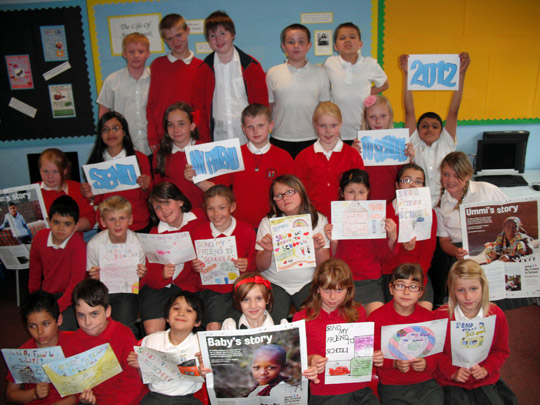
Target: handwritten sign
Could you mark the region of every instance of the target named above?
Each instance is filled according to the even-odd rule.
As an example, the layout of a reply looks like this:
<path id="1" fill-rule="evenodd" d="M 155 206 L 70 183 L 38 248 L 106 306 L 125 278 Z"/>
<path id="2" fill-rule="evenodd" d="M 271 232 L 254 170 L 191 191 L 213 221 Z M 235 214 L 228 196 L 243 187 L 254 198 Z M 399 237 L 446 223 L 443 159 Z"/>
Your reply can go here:
<path id="1" fill-rule="evenodd" d="M 426 240 L 431 238 L 431 231 L 433 219 L 433 213 L 432 209 L 430 191 L 428 187 L 423 187 L 419 188 L 413 188 L 396 190 L 397 200 L 397 207 L 399 222 L 399 229 L 398 242 L 401 243 L 409 242 L 415 236 L 417 241 Z"/>
<path id="2" fill-rule="evenodd" d="M 346 383 L 370 381 L 372 376 L 374 333 L 374 322 L 363 322 L 361 323 L 349 323 L 326 325 L 326 356 L 328 360 L 325 367 L 325 384 L 331 384 Z"/>
<path id="3" fill-rule="evenodd" d="M 408 163 L 409 159 L 405 154 L 406 145 L 409 141 L 409 133 L 408 129 L 399 129 L 376 130 L 362 131 L 358 131 L 358 139 L 360 140 L 362 148 L 362 156 L 365 166 L 402 165 Z"/>
<path id="4" fill-rule="evenodd" d="M 312 233 L 311 216 L 308 214 L 294 216 L 271 218 L 270 223 L 274 254 L 277 271 L 299 268 L 312 267 L 316 266 L 314 247 Z"/>
<path id="5" fill-rule="evenodd" d="M 452 363 L 454 366 L 470 368 L 486 359 L 489 353 L 493 339 L 496 321 L 496 316 L 491 316 L 480 320 L 452 321 L 450 333 L 451 337 L 452 357 Z"/>
<path id="6" fill-rule="evenodd" d="M 107 286 L 110 294 L 115 293 L 131 293 L 138 294 L 139 290 L 139 278 L 137 274 L 137 266 L 139 262 L 139 245 L 135 244 L 125 243 L 123 244 L 107 244 L 99 246 L 99 256 L 100 280 Z"/>
<path id="7" fill-rule="evenodd" d="M 331 201 L 331 213 L 333 226 L 332 235 L 332 240 L 353 239 L 379 239 L 386 238 L 385 224 L 386 210 L 386 202 L 383 200 L 367 200 L 363 201 Z"/>
<path id="8" fill-rule="evenodd" d="M 228 284 L 233 284 L 236 279 L 239 275 L 239 271 L 232 261 L 232 259 L 238 259 L 236 240 L 235 236 L 201 240 L 196 240 L 195 243 L 198 259 L 202 261 L 205 265 L 205 269 L 213 268 L 205 274 L 201 273 L 201 280 L 203 285 Z"/>
<path id="9" fill-rule="evenodd" d="M 144 384 L 155 383 L 160 383 L 172 381 L 183 382 L 181 381 L 199 382 L 201 383 L 205 381 L 200 375 L 198 368 L 196 358 L 189 359 L 182 353 L 166 353 L 146 347 L 134 346 L 134 350 L 138 355 L 137 359 L 139 364 Z"/>
<path id="10" fill-rule="evenodd" d="M 235 139 L 190 146 L 186 146 L 185 151 L 188 164 L 192 165 L 197 174 L 193 179 L 195 183 L 224 174 L 240 171 L 244 171 L 244 164 L 241 152 L 239 139 Z"/>
<path id="11" fill-rule="evenodd" d="M 446 334 L 446 330 L 448 321 L 444 319 L 419 323 L 383 326 L 381 329 L 381 348 L 385 358 L 399 360 L 410 360 L 415 358 L 424 357 L 442 352 L 444 345 Z"/>
<path id="12" fill-rule="evenodd" d="M 122 369 L 109 343 L 106 343 L 66 359 L 42 365 L 53 384 L 62 397 L 75 394 L 80 393 L 85 389 L 92 388 L 122 372 Z"/>
<path id="13" fill-rule="evenodd" d="M 132 15 L 108 17 L 109 29 L 109 36 L 111 43 L 111 48 L 113 56 L 118 56 L 122 55 L 122 41 L 124 37 L 131 33 L 137 32 L 146 36 L 150 43 L 150 51 L 153 53 L 163 53 L 163 44 L 160 36 L 159 25 L 161 17 L 159 13 L 148 14 Z"/>
<path id="14" fill-rule="evenodd" d="M 136 179 L 141 175 L 136 156 L 130 156 L 124 158 L 88 165 L 83 165 L 83 170 L 88 181 L 92 188 L 92 193 L 95 195 L 138 188 L 140 187 Z"/>
<path id="15" fill-rule="evenodd" d="M 454 91 L 459 89 L 460 60 L 458 54 L 425 54 L 423 55 L 410 55 L 408 59 L 408 81 L 407 86 L 409 90 L 452 90 Z"/>
<path id="16" fill-rule="evenodd" d="M 64 359 L 64 355 L 61 346 L 54 346 L 56 347 L 27 349 L 3 349 L 1 350 L 10 372 L 16 384 L 27 383 L 51 382 L 49 378 L 43 369 L 41 365 Z"/>
<path id="17" fill-rule="evenodd" d="M 195 259 L 196 255 L 189 232 L 178 232 L 169 234 L 137 234 L 140 240 L 146 257 L 150 263 L 170 264 L 168 263 L 179 264 Z"/>

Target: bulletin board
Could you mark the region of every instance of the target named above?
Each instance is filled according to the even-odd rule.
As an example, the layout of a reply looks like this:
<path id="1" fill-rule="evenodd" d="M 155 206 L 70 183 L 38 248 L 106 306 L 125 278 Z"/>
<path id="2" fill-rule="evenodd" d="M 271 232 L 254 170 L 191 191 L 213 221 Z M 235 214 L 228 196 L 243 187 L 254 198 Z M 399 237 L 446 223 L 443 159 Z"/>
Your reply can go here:
<path id="1" fill-rule="evenodd" d="M 385 94 L 394 106 L 394 122 L 403 122 L 402 93 L 402 74 L 398 64 L 400 54 L 419 54 L 434 53 L 445 54 L 466 51 L 470 54 L 471 64 L 467 72 L 463 98 L 459 114 L 460 124 L 478 125 L 483 124 L 540 123 L 540 2 L 535 0 L 439 0 L 435 2 L 431 0 L 404 1 L 400 0 L 381 0 L 379 6 L 379 37 L 378 42 L 380 61 L 389 78 L 390 88 Z M 452 92 L 414 92 L 415 108 L 417 116 L 426 111 L 434 111 L 446 118 Z"/>
<path id="2" fill-rule="evenodd" d="M 2 141 L 13 140 L 46 139 L 63 137 L 84 136 L 94 133 L 94 124 L 90 92 L 90 85 L 85 54 L 81 13 L 80 7 L 61 7 L 37 10 L 0 11 L 0 34 L 3 39 L 1 47 L 3 57 L 0 63 L 0 132 Z"/>

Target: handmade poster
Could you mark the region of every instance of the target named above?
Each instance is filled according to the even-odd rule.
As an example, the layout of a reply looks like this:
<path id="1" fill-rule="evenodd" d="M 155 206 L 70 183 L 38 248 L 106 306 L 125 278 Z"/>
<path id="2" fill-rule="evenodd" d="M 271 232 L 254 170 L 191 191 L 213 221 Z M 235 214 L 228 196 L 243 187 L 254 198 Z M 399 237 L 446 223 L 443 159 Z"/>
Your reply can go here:
<path id="1" fill-rule="evenodd" d="M 93 195 L 108 193 L 140 188 L 137 180 L 141 173 L 136 156 L 132 155 L 127 157 L 94 164 L 84 165 L 82 167 L 88 182 L 91 186 Z"/>
<path id="2" fill-rule="evenodd" d="M 127 243 L 121 244 L 107 244 L 99 246 L 99 257 L 100 279 L 108 288 L 109 294 L 118 293 L 131 293 L 138 294 L 139 290 L 139 278 L 137 274 L 137 269 L 139 261 L 139 245 Z"/>
<path id="3" fill-rule="evenodd" d="M 70 84 L 57 84 L 48 86 L 51 106 L 53 118 L 67 118 L 76 117 L 76 115 L 72 85 Z"/>
<path id="4" fill-rule="evenodd" d="M 43 369 L 41 365 L 65 359 L 61 346 L 53 346 L 55 347 L 28 349 L 3 349 L 1 350 L 9 370 L 16 384 L 28 383 L 51 382 L 49 378 Z"/>
<path id="5" fill-rule="evenodd" d="M 168 234 L 138 234 L 139 239 L 143 247 L 146 257 L 150 263 L 170 264 L 168 263 L 179 264 L 195 259 L 196 255 L 189 232 L 180 232 Z"/>
<path id="6" fill-rule="evenodd" d="M 406 145 L 409 141 L 409 130 L 405 128 L 398 129 L 374 130 L 362 131 L 358 131 L 358 138 L 361 143 L 361 154 L 365 166 L 403 165 L 409 162 L 409 158 L 405 154 Z"/>
<path id="7" fill-rule="evenodd" d="M 433 220 L 433 214 L 429 187 L 422 187 L 420 188 L 413 188 L 396 190 L 397 202 L 397 212 L 399 220 L 399 226 L 398 243 L 404 243 L 409 242 L 415 236 L 417 241 L 427 240 L 431 238 L 431 231 Z"/>
<path id="8" fill-rule="evenodd" d="M 440 319 L 431 321 L 411 324 L 393 325 L 383 326 L 381 329 L 381 348 L 385 359 L 406 360 L 410 360 L 415 358 L 424 357 L 442 352 L 444 345 L 448 320 L 446 319 Z"/>
<path id="9" fill-rule="evenodd" d="M 386 201 L 382 200 L 367 200 L 363 201 L 331 201 L 331 213 L 333 226 L 332 235 L 332 240 L 355 239 L 379 239 L 386 238 L 385 222 L 386 214 Z"/>
<path id="10" fill-rule="evenodd" d="M 487 273 L 494 271 L 501 281 L 500 275 L 504 273 L 505 294 L 506 298 L 532 297 L 540 296 L 539 253 L 539 210 L 540 206 L 536 197 L 526 197 L 491 203 L 487 202 L 460 205 L 460 212 L 462 227 L 463 248 L 467 250 L 470 258 L 481 264 L 489 278 L 494 276 Z M 500 266 L 486 266 L 493 263 L 501 263 L 504 270 L 500 271 Z"/>
<path id="11" fill-rule="evenodd" d="M 293 216 L 270 218 L 270 225 L 277 272 L 280 271 L 298 268 L 312 267 L 316 266 L 315 254 L 312 231 L 311 218 L 309 214 Z"/>
<path id="12" fill-rule="evenodd" d="M 450 90 L 454 91 L 459 90 L 460 60 L 458 54 L 417 54 L 415 55 L 409 55 L 408 62 L 408 77 L 407 88 L 410 90 Z"/>
<path id="13" fill-rule="evenodd" d="M 40 29 L 45 62 L 68 61 L 68 53 L 65 29 L 64 25 L 55 25 L 51 26 L 41 26 Z"/>
<path id="14" fill-rule="evenodd" d="M 34 86 L 31 69 L 29 55 L 11 55 L 5 56 L 6 60 L 7 70 L 11 90 L 32 89 L 34 88 Z"/>
<path id="15" fill-rule="evenodd" d="M 92 388 L 122 372 L 122 369 L 109 343 L 106 343 L 74 356 L 58 361 L 46 364 L 42 367 L 59 393 L 63 397 L 80 393 L 85 389 Z"/>
<path id="16" fill-rule="evenodd" d="M 39 184 L 28 185 L 5 189 L 0 189 L 0 246 L 12 246 L 30 244 L 36 233 L 40 230 L 48 227 L 46 219 L 46 209 Z M 22 250 L 20 248 L 11 251 L 12 255 L 16 257 L 21 257 Z"/>
<path id="17" fill-rule="evenodd" d="M 224 174 L 240 171 L 244 171 L 244 164 L 241 152 L 239 139 L 233 139 L 190 146 L 186 146 L 185 151 L 188 164 L 192 165 L 197 175 L 192 178 L 195 183 Z"/>
<path id="18" fill-rule="evenodd" d="M 252 329 L 229 330 L 200 332 L 198 334 L 204 366 L 211 368 L 213 372 L 207 375 L 206 381 L 210 402 L 215 405 L 258 404 L 280 404 L 303 405 L 308 403 L 308 381 L 301 373 L 308 367 L 307 358 L 305 320 L 293 323 Z M 269 391 L 267 396 L 258 395 L 262 390 Z M 267 373 L 270 364 L 272 369 Z"/>
<path id="19" fill-rule="evenodd" d="M 371 381 L 372 377 L 374 339 L 374 322 L 362 322 L 360 323 L 347 323 L 326 325 L 326 356 L 328 360 L 325 367 L 325 384 L 331 384 L 362 382 Z"/>
<path id="20" fill-rule="evenodd" d="M 30 244 L 24 245 L 23 243 L 22 245 L 8 246 L 0 246 L 0 260 L 4 266 L 8 269 L 14 270 L 29 269 L 30 251 Z"/>
<path id="21" fill-rule="evenodd" d="M 471 367 L 480 363 L 486 359 L 489 353 L 491 346 L 493 340 L 496 322 L 496 316 L 490 316 L 480 320 L 450 321 L 450 330 L 452 353 L 452 365 L 459 367 L 464 367 L 470 369 Z"/>
<path id="22" fill-rule="evenodd" d="M 146 347 L 134 346 L 134 351 L 138 356 L 138 361 L 144 385 L 145 384 L 166 382 L 170 381 L 183 382 L 204 382 L 204 379 L 200 375 L 196 358 L 187 358 L 187 354 L 183 352 L 167 353 Z"/>
<path id="23" fill-rule="evenodd" d="M 204 273 L 200 273 L 202 285 L 229 284 L 233 284 L 239 275 L 239 271 L 232 260 L 238 258 L 236 240 L 235 235 L 230 237 L 206 239 L 202 240 L 196 240 L 195 245 L 198 259 L 204 263 L 205 269 L 210 271 Z"/>
<path id="24" fill-rule="evenodd" d="M 109 32 L 109 36 L 111 43 L 111 47 L 113 56 L 122 56 L 122 42 L 123 38 L 131 33 L 137 32 L 146 36 L 150 43 L 150 51 L 153 53 L 159 53 L 163 52 L 163 43 L 160 36 L 159 29 L 159 23 L 162 16 L 158 13 L 153 13 L 149 14 L 128 15 L 118 16 L 108 16 Z"/>

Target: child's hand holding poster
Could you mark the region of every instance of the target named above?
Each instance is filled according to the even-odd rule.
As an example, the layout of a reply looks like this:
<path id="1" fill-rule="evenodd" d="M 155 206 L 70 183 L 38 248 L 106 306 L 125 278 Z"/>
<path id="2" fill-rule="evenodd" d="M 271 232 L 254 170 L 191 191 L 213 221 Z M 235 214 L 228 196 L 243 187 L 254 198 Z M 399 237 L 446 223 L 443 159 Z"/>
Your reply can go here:
<path id="1" fill-rule="evenodd" d="M 442 352 L 444 345 L 448 320 L 445 319 L 431 321 L 412 324 L 393 325 L 383 326 L 381 329 L 381 348 L 385 359 L 406 360 L 410 360 L 415 358 L 424 357 Z"/>
<path id="2" fill-rule="evenodd" d="M 190 146 L 186 146 L 185 151 L 188 164 L 192 165 L 196 173 L 193 179 L 195 183 L 224 174 L 245 170 L 240 147 L 239 139 L 233 139 L 196 145 Z"/>
<path id="3" fill-rule="evenodd" d="M 386 238 L 385 222 L 386 212 L 386 202 L 383 200 L 367 200 L 363 201 L 331 201 L 331 213 L 333 226 L 332 231 L 332 240 L 355 239 L 381 239 Z"/>
<path id="4" fill-rule="evenodd" d="M 325 383 L 330 384 L 360 382 L 371 381 L 372 376 L 373 358 L 374 332 L 374 322 L 363 322 L 359 323 L 349 323 L 326 325 L 326 356 L 328 360 L 325 367 Z"/>
<path id="5" fill-rule="evenodd" d="M 170 264 L 168 263 L 179 264 L 195 259 L 196 255 L 189 232 L 179 232 L 170 234 L 137 234 L 140 240 L 146 257 L 150 263 Z"/>
<path id="6" fill-rule="evenodd" d="M 271 218 L 270 223 L 272 239 L 277 271 L 316 266 L 315 253 L 313 240 L 311 218 L 309 214 Z"/>
<path id="7" fill-rule="evenodd" d="M 459 90 L 460 59 L 458 54 L 418 54 L 416 55 L 409 55 L 408 62 L 408 78 L 407 89 L 412 90 L 450 90 L 454 91 Z"/>
<path id="8" fill-rule="evenodd" d="M 137 356 L 143 381 L 144 384 L 155 383 L 161 383 L 171 381 L 183 382 L 181 381 L 199 382 L 201 383 L 205 381 L 200 375 L 196 358 L 188 359 L 181 353 L 167 353 L 146 347 L 134 346 L 134 350 Z"/>
<path id="9" fill-rule="evenodd" d="M 493 339 L 496 321 L 496 316 L 491 316 L 478 320 L 454 321 L 450 323 L 451 331 L 450 329 L 452 353 L 452 365 L 460 367 L 464 367 L 469 369 L 485 360 L 489 353 Z"/>
<path id="10" fill-rule="evenodd" d="M 399 129 L 374 130 L 362 131 L 358 131 L 358 138 L 361 143 L 361 153 L 365 166 L 403 165 L 409 162 L 409 158 L 405 154 L 406 145 L 409 141 L 409 129 Z"/>
<path id="11" fill-rule="evenodd" d="M 200 274 L 203 285 L 228 284 L 233 284 L 236 279 L 239 275 L 239 271 L 232 261 L 238 259 L 237 252 L 236 239 L 234 235 L 229 237 L 208 239 L 195 241 L 196 250 L 198 259 L 204 263 L 205 272 Z"/>
<path id="12" fill-rule="evenodd" d="M 419 241 L 426 240 L 431 238 L 431 232 L 433 215 L 430 192 L 428 187 L 423 187 L 419 188 L 413 188 L 396 190 L 397 200 L 397 211 L 399 219 L 399 228 L 398 243 L 404 243 L 409 242 L 414 236 Z"/>
<path id="13" fill-rule="evenodd" d="M 109 343 L 106 343 L 66 359 L 46 364 L 43 367 L 55 387 L 62 397 L 79 393 L 86 389 L 92 388 L 122 372 L 122 369 Z"/>
<path id="14" fill-rule="evenodd" d="M 2 349 L 2 353 L 11 374 L 16 384 L 29 383 L 51 382 L 41 365 L 65 359 L 61 346 L 53 346 L 55 347 L 28 349 Z"/>
<path id="15" fill-rule="evenodd" d="M 107 193 L 139 188 L 140 187 L 136 179 L 141 175 L 136 156 L 130 156 L 124 158 L 82 166 L 84 172 L 89 184 L 91 185 L 93 195 L 97 195 Z"/>
<path id="16" fill-rule="evenodd" d="M 108 244 L 99 246 L 99 255 L 100 279 L 107 287 L 110 294 L 115 293 L 131 293 L 138 294 L 139 290 L 139 278 L 137 273 L 137 269 L 139 262 L 139 246 L 136 244 L 125 243 L 123 244 Z"/>

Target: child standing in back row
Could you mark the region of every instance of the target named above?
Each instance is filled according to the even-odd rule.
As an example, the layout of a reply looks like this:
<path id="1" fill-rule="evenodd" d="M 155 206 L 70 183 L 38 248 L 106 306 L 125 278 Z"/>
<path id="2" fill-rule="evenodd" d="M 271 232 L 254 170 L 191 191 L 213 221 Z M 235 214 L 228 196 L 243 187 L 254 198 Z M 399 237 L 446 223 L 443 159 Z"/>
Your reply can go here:
<path id="1" fill-rule="evenodd" d="M 224 140 L 238 138 L 241 144 L 247 143 L 247 139 L 241 129 L 241 112 L 249 104 L 256 103 L 268 105 L 268 92 L 265 80 L 265 74 L 259 62 L 233 45 L 236 33 L 234 23 L 230 17 L 223 11 L 215 11 L 205 19 L 204 28 L 205 37 L 214 52 L 205 58 L 198 70 L 194 85 L 194 98 L 193 103 L 194 109 L 201 112 L 200 137 L 203 142 Z"/>
<path id="2" fill-rule="evenodd" d="M 281 31 L 281 47 L 287 58 L 286 62 L 269 69 L 266 78 L 269 94 L 269 100 L 275 125 L 271 140 L 273 144 L 288 151 L 293 158 L 301 151 L 312 144 L 316 138 L 314 129 L 311 120 L 314 110 L 319 102 L 329 101 L 330 97 L 328 78 L 323 69 L 308 62 L 306 56 L 311 47 L 311 35 L 308 28 L 300 24 L 292 24 Z"/>
<path id="3" fill-rule="evenodd" d="M 165 111 L 172 103 L 183 102 L 189 104 L 193 103 L 193 84 L 198 68 L 202 61 L 194 56 L 193 52 L 189 48 L 188 38 L 191 30 L 183 17 L 178 14 L 168 14 L 161 20 L 159 25 L 160 35 L 170 50 L 167 55 L 156 58 L 151 64 L 151 78 L 146 113 L 148 124 L 148 140 L 152 153 L 158 146 L 161 139 L 166 131 L 163 127 L 162 122 Z"/>
<path id="4" fill-rule="evenodd" d="M 375 59 L 361 55 L 362 42 L 360 29 L 350 21 L 339 25 L 334 32 L 334 48 L 340 55 L 328 57 L 323 66 L 330 80 L 332 101 L 338 105 L 343 115 L 343 125 L 341 131 L 342 139 L 349 144 L 356 138 L 363 122 L 363 102 L 367 96 L 381 93 L 389 87 L 387 76 Z"/>
<path id="5" fill-rule="evenodd" d="M 328 218 L 330 218 L 331 209 L 331 201 L 335 200 L 338 193 L 340 177 L 343 172 L 353 168 L 364 169 L 363 161 L 358 151 L 341 140 L 340 131 L 342 123 L 341 111 L 337 105 L 331 102 L 322 102 L 315 109 L 312 120 L 319 139 L 314 145 L 303 150 L 295 159 L 295 173 L 302 182 L 315 208 Z"/>

